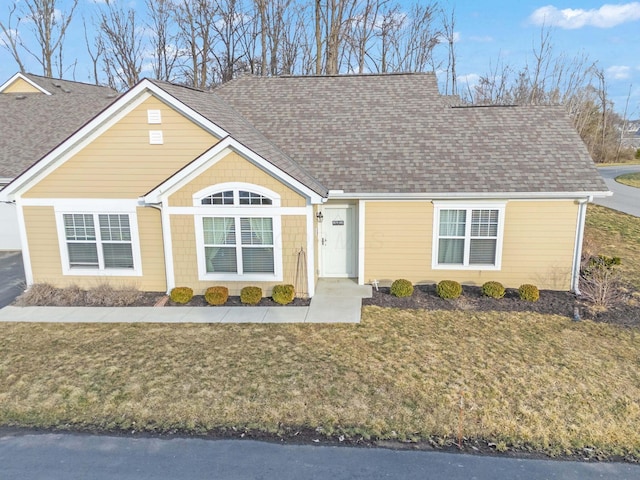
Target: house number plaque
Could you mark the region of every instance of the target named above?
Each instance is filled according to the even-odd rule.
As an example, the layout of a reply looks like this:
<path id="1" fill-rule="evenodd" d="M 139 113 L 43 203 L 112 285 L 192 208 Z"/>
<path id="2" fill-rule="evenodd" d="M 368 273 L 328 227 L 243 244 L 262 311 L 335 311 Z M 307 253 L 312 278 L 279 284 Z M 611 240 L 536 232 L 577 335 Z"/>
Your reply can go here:
<path id="1" fill-rule="evenodd" d="M 337 226 L 343 226 L 344 224 L 344 220 L 333 220 L 332 223 L 332 225 Z"/>

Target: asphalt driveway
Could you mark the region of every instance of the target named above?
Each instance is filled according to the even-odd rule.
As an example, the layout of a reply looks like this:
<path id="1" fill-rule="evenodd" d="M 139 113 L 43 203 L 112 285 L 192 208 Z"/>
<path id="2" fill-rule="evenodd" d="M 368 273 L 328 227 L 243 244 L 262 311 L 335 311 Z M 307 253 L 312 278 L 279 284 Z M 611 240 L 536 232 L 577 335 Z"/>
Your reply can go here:
<path id="1" fill-rule="evenodd" d="M 594 199 L 594 203 L 603 206 L 635 216 L 640 218 L 640 189 L 620 184 L 614 179 L 623 174 L 640 172 L 640 165 L 627 165 L 623 166 L 600 167 L 598 170 L 604 179 L 609 189 L 614 193 L 612 197 Z"/>
<path id="2" fill-rule="evenodd" d="M 25 282 L 25 277 L 21 252 L 11 251 L 8 252 L 4 251 L 0 253 L 0 308 L 7 306 L 24 290 Z"/>

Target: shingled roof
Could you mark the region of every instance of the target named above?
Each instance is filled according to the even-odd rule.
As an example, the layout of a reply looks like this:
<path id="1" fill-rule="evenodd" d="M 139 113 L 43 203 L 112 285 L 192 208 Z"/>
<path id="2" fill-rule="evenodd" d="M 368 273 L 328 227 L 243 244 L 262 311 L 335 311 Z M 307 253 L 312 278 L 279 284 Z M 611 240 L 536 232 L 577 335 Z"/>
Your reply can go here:
<path id="1" fill-rule="evenodd" d="M 117 98 L 118 94 L 110 88 L 63 80 L 53 79 L 30 74 L 23 74 L 29 79 L 48 91 L 51 95 L 40 93 L 0 93 L 0 178 L 14 178 L 62 142 L 83 125 Z"/>
<path id="2" fill-rule="evenodd" d="M 327 188 L 318 182 L 311 174 L 288 155 L 284 153 L 251 124 L 215 93 L 202 91 L 165 82 L 152 81 L 159 87 L 227 132 L 236 140 L 317 193 L 326 196 Z"/>
<path id="3" fill-rule="evenodd" d="M 271 142 L 328 188 L 355 193 L 411 193 L 574 192 L 607 192 L 607 188 L 597 171 L 584 145 L 561 106 L 451 107 L 451 99 L 439 95 L 434 74 L 391 74 L 294 77 L 241 77 L 215 90 L 216 94 L 229 104 Z"/>

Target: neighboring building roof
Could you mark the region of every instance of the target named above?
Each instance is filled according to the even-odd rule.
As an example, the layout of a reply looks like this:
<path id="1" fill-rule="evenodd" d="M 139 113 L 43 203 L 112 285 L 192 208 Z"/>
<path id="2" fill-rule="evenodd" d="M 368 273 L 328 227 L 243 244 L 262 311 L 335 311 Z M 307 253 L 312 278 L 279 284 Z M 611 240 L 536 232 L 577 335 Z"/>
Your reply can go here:
<path id="1" fill-rule="evenodd" d="M 110 88 L 63 80 L 53 79 L 30 74 L 23 75 L 52 95 L 37 93 L 0 93 L 0 178 L 14 178 L 59 144 L 117 98 L 118 94 Z"/>
<path id="2" fill-rule="evenodd" d="M 604 192 L 608 190 L 562 106 L 450 107 L 451 98 L 439 96 L 435 74 L 389 74 L 291 77 L 258 77 L 244 76 L 215 89 L 216 94 L 228 103 L 268 139 L 328 188 L 360 193 L 457 193 L 526 192 Z"/>

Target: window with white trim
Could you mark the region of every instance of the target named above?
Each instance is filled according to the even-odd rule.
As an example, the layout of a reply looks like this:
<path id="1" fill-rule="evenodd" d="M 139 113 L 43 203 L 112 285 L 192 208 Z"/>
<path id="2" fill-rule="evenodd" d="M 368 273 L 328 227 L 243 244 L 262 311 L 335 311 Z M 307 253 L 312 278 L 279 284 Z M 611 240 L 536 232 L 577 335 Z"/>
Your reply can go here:
<path id="1" fill-rule="evenodd" d="M 281 277 L 281 265 L 282 257 L 281 246 L 278 241 L 280 233 L 280 216 L 277 210 L 281 198 L 275 193 L 261 187 L 248 184 L 234 183 L 215 186 L 197 193 L 194 197 L 194 205 L 204 207 L 202 214 L 196 216 L 196 234 L 199 262 L 200 278 L 205 279 L 232 279 L 276 280 Z"/>
<path id="2" fill-rule="evenodd" d="M 245 274 L 249 273 L 262 274 L 274 274 L 274 251 L 273 218 L 239 217 L 203 217 L 204 247 L 207 273 L 228 273 Z M 239 231 L 240 235 L 235 234 Z"/>
<path id="3" fill-rule="evenodd" d="M 444 204 L 436 208 L 436 216 L 434 228 L 434 268 L 451 268 L 496 269 L 500 267 L 502 236 L 502 225 L 504 213 L 504 205 L 471 207 L 445 206 Z"/>
<path id="4" fill-rule="evenodd" d="M 129 214 L 66 213 L 62 215 L 68 263 L 69 270 L 91 269 L 95 270 L 124 269 L 134 269 L 134 258 Z"/>

